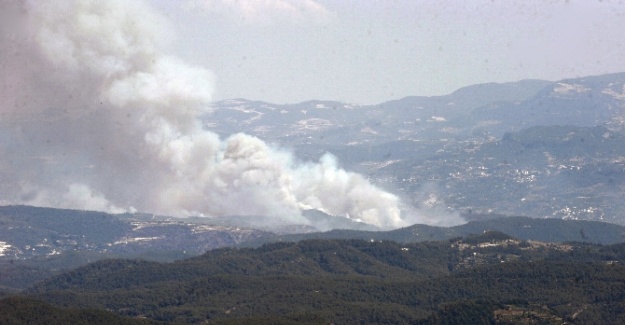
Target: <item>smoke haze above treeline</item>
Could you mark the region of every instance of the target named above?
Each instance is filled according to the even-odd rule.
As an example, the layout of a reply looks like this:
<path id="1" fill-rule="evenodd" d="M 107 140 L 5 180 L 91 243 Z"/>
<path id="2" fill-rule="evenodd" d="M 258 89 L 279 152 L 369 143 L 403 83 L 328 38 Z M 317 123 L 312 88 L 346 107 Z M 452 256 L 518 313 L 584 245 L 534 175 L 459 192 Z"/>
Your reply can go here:
<path id="1" fill-rule="evenodd" d="M 211 100 L 214 89 L 214 75 L 207 68 L 189 64 L 160 50 L 176 35 L 170 22 L 145 2 L 105 1 L 6 2 L 2 2 L 2 29 L 8 31 L 2 35 L 0 65 L 2 71 L 0 139 L 0 199 L 1 204 L 24 204 L 114 212 L 139 211 L 178 216 L 199 215 L 214 217 L 233 215 L 270 215 L 276 223 L 306 223 L 300 212 L 305 209 L 317 209 L 330 214 L 368 223 L 383 228 L 395 228 L 419 221 L 415 215 L 403 213 L 399 198 L 376 187 L 360 175 L 343 170 L 332 156 L 326 155 L 317 162 L 300 161 L 291 154 L 244 134 L 235 134 L 223 139 L 203 129 L 198 117 Z"/>

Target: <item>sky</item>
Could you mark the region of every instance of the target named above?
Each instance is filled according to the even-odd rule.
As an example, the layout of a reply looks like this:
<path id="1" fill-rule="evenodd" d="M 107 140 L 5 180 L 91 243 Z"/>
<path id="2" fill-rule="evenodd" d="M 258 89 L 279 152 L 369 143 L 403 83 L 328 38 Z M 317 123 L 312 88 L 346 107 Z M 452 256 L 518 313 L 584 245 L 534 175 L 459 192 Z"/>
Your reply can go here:
<path id="1" fill-rule="evenodd" d="M 168 51 L 184 60 L 211 70 L 215 81 L 214 99 L 243 98 L 278 103 L 294 103 L 309 100 L 334 100 L 358 104 L 373 104 L 409 96 L 431 96 L 448 94 L 461 87 L 477 83 L 518 81 L 524 79 L 554 80 L 625 71 L 625 37 L 625 1 L 587 0 L 551 1 L 544 0 L 516 1 L 476 0 L 470 1 L 370 0 L 152 0 L 153 7 L 167 18 L 175 31 L 167 45 Z"/>

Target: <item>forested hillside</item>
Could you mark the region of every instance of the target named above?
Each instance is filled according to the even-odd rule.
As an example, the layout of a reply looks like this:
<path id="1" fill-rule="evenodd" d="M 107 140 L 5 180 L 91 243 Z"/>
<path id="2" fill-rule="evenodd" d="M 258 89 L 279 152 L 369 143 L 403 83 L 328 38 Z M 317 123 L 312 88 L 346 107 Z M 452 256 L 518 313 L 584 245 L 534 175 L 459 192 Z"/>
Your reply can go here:
<path id="1" fill-rule="evenodd" d="M 219 249 L 194 258 L 167 264 L 122 260 L 107 260 L 98 262 L 55 277 L 30 289 L 27 294 L 56 305 L 83 308 L 109 309 L 123 316 L 143 316 L 159 321 L 193 323 L 302 323 L 323 324 L 327 323 L 406 324 L 474 323 L 531 324 L 538 319 L 546 323 L 599 324 L 618 324 L 625 321 L 625 268 L 625 246 L 621 244 L 606 246 L 578 243 L 555 244 L 518 240 L 499 232 L 488 232 L 481 235 L 436 242 L 408 243 L 350 240 L 312 240 L 295 243 L 275 243 L 255 249 Z"/>
<path id="2" fill-rule="evenodd" d="M 79 325 L 139 325 L 158 324 L 159 322 L 146 319 L 131 318 L 121 317 L 107 311 L 91 309 L 57 308 L 43 302 L 23 297 L 13 297 L 0 300 L 0 324 L 10 324 L 14 325 L 27 324 L 33 325 L 37 324 L 56 325 L 64 325 L 68 324 Z"/>

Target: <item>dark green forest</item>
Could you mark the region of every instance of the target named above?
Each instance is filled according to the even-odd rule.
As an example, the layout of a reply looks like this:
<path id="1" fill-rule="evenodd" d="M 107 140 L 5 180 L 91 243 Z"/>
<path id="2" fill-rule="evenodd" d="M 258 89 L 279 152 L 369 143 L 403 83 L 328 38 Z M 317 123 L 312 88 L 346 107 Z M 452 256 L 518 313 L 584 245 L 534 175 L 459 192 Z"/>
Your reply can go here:
<path id="1" fill-rule="evenodd" d="M 218 249 L 197 257 L 169 263 L 116 259 L 99 261 L 50 278 L 23 292 L 27 298 L 16 302 L 35 308 L 43 308 L 43 314 L 72 314 L 106 310 L 113 313 L 101 317 L 129 317 L 117 321 L 155 321 L 169 323 L 251 324 L 598 324 L 621 324 L 625 322 L 625 244 L 601 245 L 576 242 L 550 243 L 518 240 L 500 232 L 487 232 L 479 235 L 442 241 L 411 243 L 353 240 L 312 240 L 267 244 L 258 248 L 230 248 Z M 14 309 L 4 308 L 0 320 L 16 317 Z M 8 298 L 2 304 L 17 298 Z"/>
<path id="2" fill-rule="evenodd" d="M 158 324 L 158 322 L 146 319 L 128 318 L 119 316 L 107 311 L 92 309 L 84 309 L 62 308 L 54 307 L 49 304 L 36 300 L 20 296 L 16 296 L 0 300 L 0 324 L 39 324 L 60 325 L 73 324 L 78 325 L 83 324 L 96 325 L 100 324 L 105 325 L 137 325 Z"/>

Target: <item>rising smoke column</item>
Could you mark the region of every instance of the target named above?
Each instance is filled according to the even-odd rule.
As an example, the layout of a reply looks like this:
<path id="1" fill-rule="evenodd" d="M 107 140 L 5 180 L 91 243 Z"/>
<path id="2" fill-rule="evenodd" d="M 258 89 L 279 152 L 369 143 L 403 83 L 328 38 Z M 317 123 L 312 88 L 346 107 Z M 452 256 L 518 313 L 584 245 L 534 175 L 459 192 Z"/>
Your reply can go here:
<path id="1" fill-rule="evenodd" d="M 0 204 L 27 204 L 117 212 L 137 210 L 177 216 L 195 215 L 216 216 L 239 215 L 264 215 L 289 223 L 302 222 L 301 209 L 318 209 L 333 215 L 349 217 L 384 228 L 394 228 L 406 225 L 400 214 L 398 198 L 377 188 L 360 175 L 338 168 L 334 158 L 326 154 L 318 163 L 296 161 L 291 154 L 271 147 L 259 139 L 243 134 L 235 134 L 223 140 L 216 135 L 203 129 L 198 116 L 211 100 L 213 80 L 209 71 L 164 54 L 161 50 L 173 34 L 168 22 L 140 1 L 65 1 L 16 3 L 0 2 L 0 25 L 3 31 L 0 47 L 0 156 Z"/>

